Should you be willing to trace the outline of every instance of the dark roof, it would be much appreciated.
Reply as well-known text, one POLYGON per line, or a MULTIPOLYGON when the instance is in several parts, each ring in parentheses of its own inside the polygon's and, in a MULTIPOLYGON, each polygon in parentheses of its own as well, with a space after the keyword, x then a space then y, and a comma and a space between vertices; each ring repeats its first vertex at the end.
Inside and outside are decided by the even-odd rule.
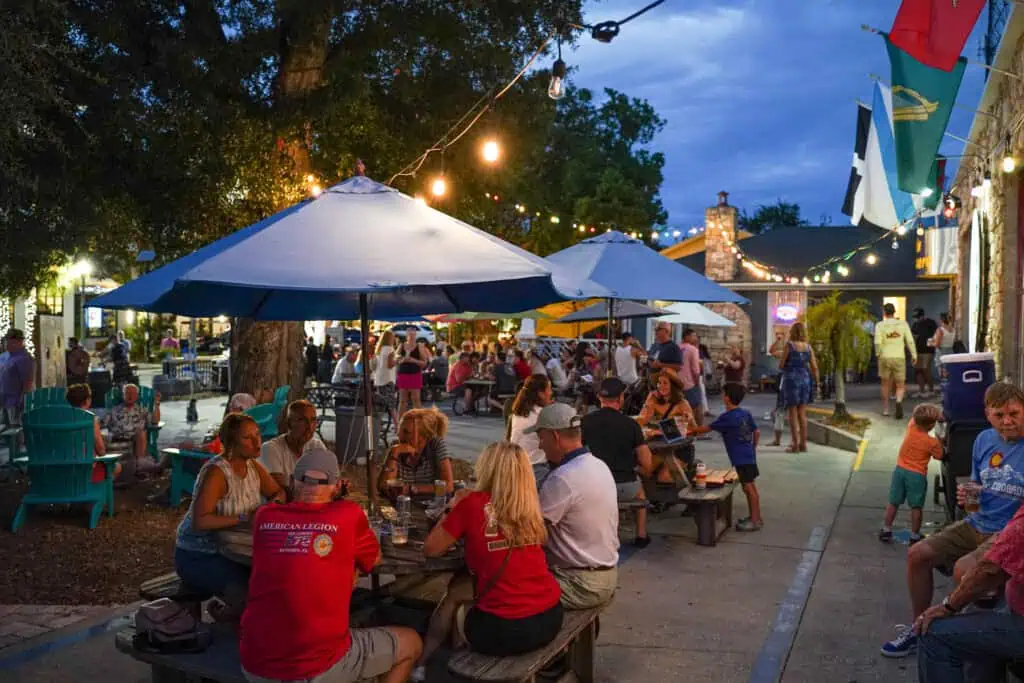
MULTIPOLYGON (((739 245, 746 256, 767 266, 773 267, 783 274, 803 275, 810 268, 816 266, 833 257, 841 256, 885 235, 887 231, 868 225, 856 226, 803 226, 779 228, 739 241, 739 245)), ((882 239, 869 250, 879 258, 874 266, 864 262, 869 251, 862 251, 847 262, 850 272, 847 282, 917 282, 916 269, 915 239, 912 233, 899 239, 899 249, 893 251, 891 239, 882 239)), ((705 253, 699 252, 677 260, 681 263, 703 274, 705 267, 705 253)), ((741 267, 736 278, 741 281, 753 281, 758 280, 741 267)))

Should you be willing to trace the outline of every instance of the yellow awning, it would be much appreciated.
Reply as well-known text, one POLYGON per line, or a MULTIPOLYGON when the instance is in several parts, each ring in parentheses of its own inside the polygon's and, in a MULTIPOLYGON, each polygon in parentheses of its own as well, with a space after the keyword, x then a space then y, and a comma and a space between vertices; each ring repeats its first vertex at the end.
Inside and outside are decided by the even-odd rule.
POLYGON ((569 301, 556 303, 537 309, 550 316, 551 320, 536 320, 536 335, 541 336, 567 338, 577 338, 590 331, 598 328, 606 323, 599 321, 575 323, 557 323, 558 319, 592 304, 600 301, 600 299, 588 299, 590 300, 569 301))

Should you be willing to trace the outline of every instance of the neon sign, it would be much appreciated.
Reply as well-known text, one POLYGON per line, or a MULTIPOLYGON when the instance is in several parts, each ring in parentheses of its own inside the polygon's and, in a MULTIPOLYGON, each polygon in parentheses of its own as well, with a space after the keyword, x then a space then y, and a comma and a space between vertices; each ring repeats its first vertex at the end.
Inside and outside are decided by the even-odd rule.
POLYGON ((799 317, 799 310, 797 306, 786 304, 776 306, 774 313, 775 319, 782 322, 793 322, 799 317))

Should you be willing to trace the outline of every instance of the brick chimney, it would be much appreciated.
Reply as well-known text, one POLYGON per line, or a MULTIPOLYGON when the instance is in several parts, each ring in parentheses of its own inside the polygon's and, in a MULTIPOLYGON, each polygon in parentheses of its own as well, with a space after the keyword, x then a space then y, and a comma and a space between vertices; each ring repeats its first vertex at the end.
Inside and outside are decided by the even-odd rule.
POLYGON ((737 209, 728 204, 728 192, 722 190, 718 195, 718 204, 705 210, 705 276, 715 281, 726 282, 735 280, 738 273, 739 261, 732 249, 736 239, 737 209))

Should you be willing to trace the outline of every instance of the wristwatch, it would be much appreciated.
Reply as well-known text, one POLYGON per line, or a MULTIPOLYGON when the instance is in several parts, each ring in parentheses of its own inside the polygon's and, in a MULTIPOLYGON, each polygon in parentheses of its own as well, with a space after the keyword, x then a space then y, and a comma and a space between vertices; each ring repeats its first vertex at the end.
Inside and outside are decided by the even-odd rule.
POLYGON ((944 608, 948 613, 952 614, 956 614, 960 612, 960 609, 956 609, 951 605, 949 596, 946 596, 941 603, 944 608))

